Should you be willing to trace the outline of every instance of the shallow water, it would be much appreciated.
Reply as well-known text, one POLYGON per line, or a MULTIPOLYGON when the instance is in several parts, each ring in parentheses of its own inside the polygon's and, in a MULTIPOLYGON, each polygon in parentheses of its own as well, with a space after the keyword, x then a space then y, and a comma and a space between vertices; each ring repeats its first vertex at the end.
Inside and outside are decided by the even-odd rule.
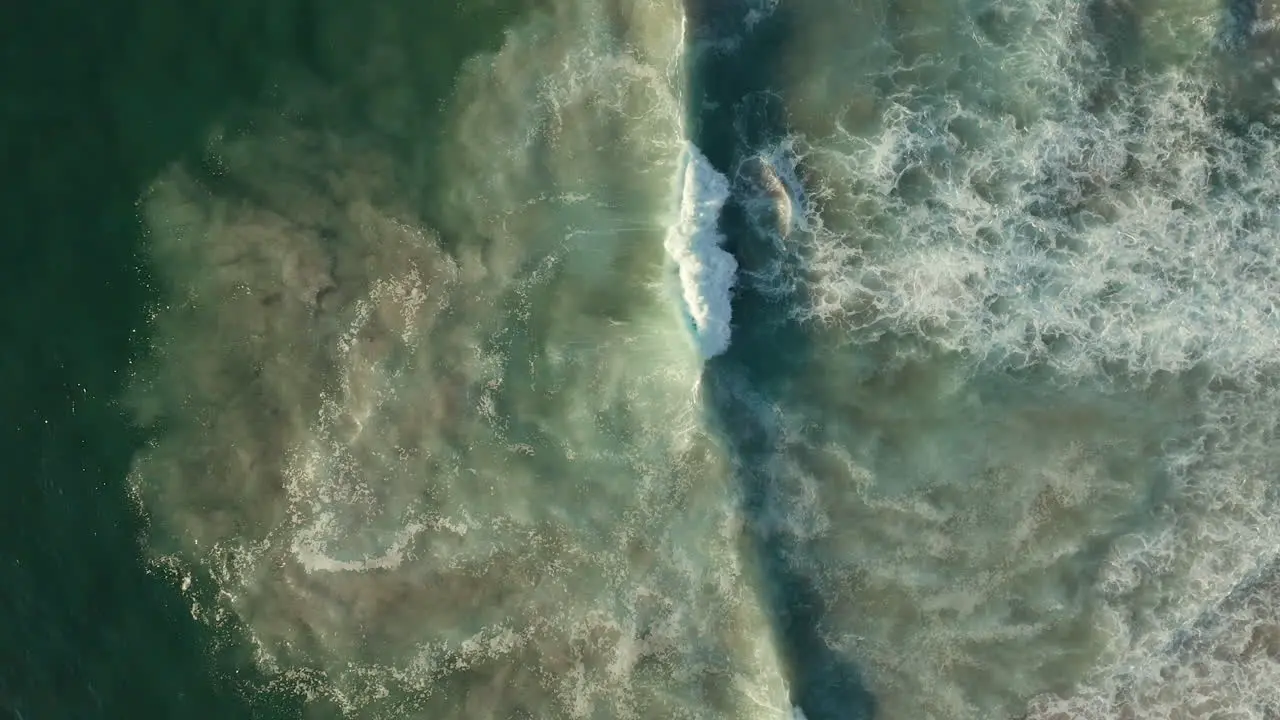
POLYGON ((1268 717, 1278 709, 1274 611, 1277 321, 1275 252, 1280 150, 1267 116, 1270 34, 1241 31, 1214 2, 714 2, 558 0, 511 11, 478 46, 437 47, 412 11, 386 5, 359 26, 374 43, 321 43, 308 63, 282 63, 271 96, 210 129, 203 151, 160 172, 139 201, 161 301, 150 315, 151 352, 134 375, 124 403, 152 440, 134 459, 130 484, 152 523, 144 545, 156 572, 189 590, 194 616, 215 626, 234 618, 268 677, 309 697, 308 716, 675 718, 1268 717))

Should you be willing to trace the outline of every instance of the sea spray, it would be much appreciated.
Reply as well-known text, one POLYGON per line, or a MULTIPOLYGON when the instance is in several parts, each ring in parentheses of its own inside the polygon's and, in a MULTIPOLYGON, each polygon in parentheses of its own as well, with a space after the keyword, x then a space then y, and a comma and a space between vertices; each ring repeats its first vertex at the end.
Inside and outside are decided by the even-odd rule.
POLYGON ((717 227, 720 213, 730 194, 730 186, 726 177, 716 170, 696 146, 689 144, 685 148, 679 177, 679 202, 678 217, 668 232, 664 246, 676 266, 685 313, 694 333, 699 352, 705 360, 724 352, 729 347, 731 332, 731 299, 738 263, 723 247, 724 237, 717 227))

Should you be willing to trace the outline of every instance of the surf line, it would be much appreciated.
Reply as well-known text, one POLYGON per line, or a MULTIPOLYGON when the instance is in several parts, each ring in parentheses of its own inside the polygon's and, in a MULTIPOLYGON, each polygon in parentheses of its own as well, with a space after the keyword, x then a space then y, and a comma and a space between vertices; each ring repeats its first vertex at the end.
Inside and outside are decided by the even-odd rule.
POLYGON ((678 216, 669 229, 665 241, 665 249, 675 265, 684 316, 701 357, 705 360, 723 353, 729 346, 731 334, 731 302, 738 266, 736 260, 723 246, 725 239, 719 228, 720 214, 730 195, 730 186, 727 178, 715 168, 696 145, 686 141, 677 178, 679 198, 678 216))

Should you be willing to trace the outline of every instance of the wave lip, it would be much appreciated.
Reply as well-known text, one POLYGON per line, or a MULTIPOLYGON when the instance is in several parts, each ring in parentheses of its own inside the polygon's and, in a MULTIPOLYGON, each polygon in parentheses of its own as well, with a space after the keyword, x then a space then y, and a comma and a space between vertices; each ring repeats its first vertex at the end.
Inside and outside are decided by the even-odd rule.
POLYGON ((686 143, 679 180, 680 185, 678 217, 668 231, 664 246, 677 268, 685 313, 692 327, 701 357, 708 359, 724 352, 729 346, 731 334, 731 294, 736 280, 737 262, 722 246, 724 239, 718 228, 719 215, 730 194, 730 185, 726 177, 715 169, 699 149, 691 143, 686 143))

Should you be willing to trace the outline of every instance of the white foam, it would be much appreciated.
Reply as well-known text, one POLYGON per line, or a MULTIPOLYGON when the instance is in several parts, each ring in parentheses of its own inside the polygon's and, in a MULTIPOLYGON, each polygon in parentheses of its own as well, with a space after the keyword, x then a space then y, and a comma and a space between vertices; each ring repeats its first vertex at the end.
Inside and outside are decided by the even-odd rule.
POLYGON ((1203 362, 1240 376, 1275 356, 1280 340, 1270 307, 1280 280, 1271 261, 1276 218, 1256 209, 1275 205, 1278 189, 1268 173, 1249 169, 1273 167, 1280 146, 1265 137, 1245 142, 1221 128, 1213 109, 1202 101, 1215 79, 1206 69, 1190 65, 1128 79, 1105 111, 1096 113, 1083 101, 1091 91, 1092 61, 1057 28, 1070 26, 1058 9, 1035 5, 1045 18, 1023 47, 994 50, 980 42, 963 52, 1000 68, 991 81, 1011 88, 1001 97, 1039 118, 1019 130, 1008 112, 987 113, 982 90, 940 90, 931 85, 909 88, 885 102, 877 130, 863 135, 843 129, 799 142, 798 153, 824 186, 812 189, 828 206, 813 227, 800 274, 812 280, 807 305, 796 309, 799 316, 847 326, 867 342, 886 331, 914 333, 923 328, 938 344, 1007 369, 1043 363, 1070 379, 1093 375, 1108 363, 1122 358, 1136 375, 1183 371, 1203 362), (984 55, 1042 58, 1047 47, 1056 53, 1052 71, 1038 68, 1033 82, 1020 75, 1029 62, 999 64, 984 55))
POLYGON ((699 350, 703 358, 710 358, 724 352, 729 347, 731 332, 731 296, 736 277, 737 262, 722 246, 724 238, 717 227, 720 213, 730 194, 728 179, 716 170, 697 147, 689 143, 685 148, 678 177, 680 203, 677 218, 667 233, 665 247, 677 268, 685 310, 693 326, 699 350))
POLYGON ((786 537, 830 608, 823 627, 835 648, 860 664, 883 717, 1066 718, 1272 717, 1280 587, 1275 580, 1277 499, 1274 483, 1280 276, 1275 263, 1280 142, 1272 128, 1236 136, 1209 102, 1223 74, 1206 54, 1218 6, 1198 0, 1167 4, 1138 15, 1145 67, 1104 85, 1105 43, 1092 38, 1088 2, 1023 2, 1007 15, 971 13, 958 4, 910 3, 890 21, 865 23, 872 42, 849 43, 850 17, 833 22, 829 5, 801 1, 789 6, 806 36, 793 57, 794 87, 785 87, 795 164, 802 166, 805 195, 796 203, 782 166, 755 159, 737 181, 755 194, 759 227, 777 239, 779 265, 751 281, 784 298, 813 330, 815 380, 760 420, 781 450, 765 463, 777 515, 767 518, 786 537), (1223 602, 1258 575, 1269 578, 1239 602, 1223 602))

